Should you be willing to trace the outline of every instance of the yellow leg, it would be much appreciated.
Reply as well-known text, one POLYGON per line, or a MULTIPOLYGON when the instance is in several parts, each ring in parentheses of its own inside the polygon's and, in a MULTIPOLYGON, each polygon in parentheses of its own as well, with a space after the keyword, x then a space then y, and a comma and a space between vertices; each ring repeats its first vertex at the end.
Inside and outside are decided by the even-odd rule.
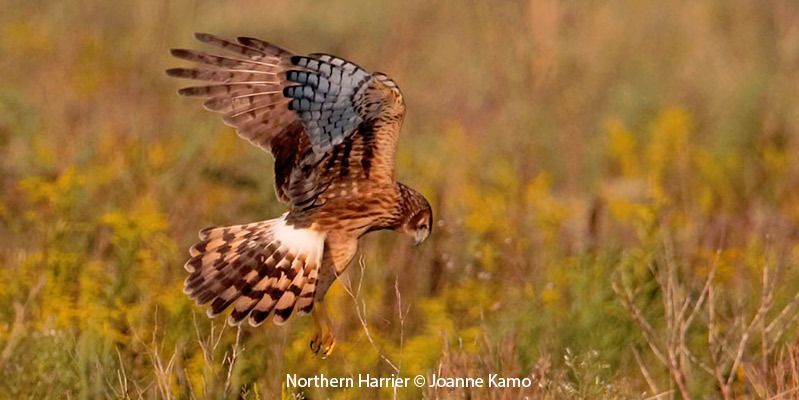
POLYGON ((325 308, 323 302, 317 302, 314 306, 312 313, 316 326, 316 332, 310 343, 310 347, 313 353, 324 359, 331 353, 335 345, 335 338, 332 329, 332 325, 329 319, 325 308))

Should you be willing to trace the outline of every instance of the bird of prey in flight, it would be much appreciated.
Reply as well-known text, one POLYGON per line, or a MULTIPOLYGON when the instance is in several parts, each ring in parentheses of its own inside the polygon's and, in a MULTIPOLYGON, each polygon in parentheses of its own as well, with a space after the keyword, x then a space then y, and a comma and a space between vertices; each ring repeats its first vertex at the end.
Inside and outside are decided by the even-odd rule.
POLYGON ((237 134, 274 156, 275 189, 278 199, 288 205, 288 211, 278 218, 238 225, 208 228, 200 231, 200 241, 192 246, 185 268, 189 273, 184 291, 199 304, 211 303, 207 313, 213 317, 231 307, 228 323, 238 324, 245 319, 255 327, 270 317, 279 326, 294 313, 312 313, 318 327, 310 346, 314 353, 326 357, 336 342, 323 306, 324 294, 352 260, 362 236, 375 230, 392 230, 412 236, 419 245, 431 232, 433 215, 429 203, 419 192, 395 180, 395 154, 405 110, 403 97, 395 82, 383 73, 371 73, 349 61, 327 54, 298 55, 262 40, 240 36, 234 40, 200 33, 195 35, 198 40, 218 48, 218 54, 182 49, 172 49, 173 56, 195 63, 192 67, 167 69, 169 76, 205 81, 202 85, 179 89, 181 95, 204 98, 204 108, 221 114, 224 122, 237 130, 237 134))

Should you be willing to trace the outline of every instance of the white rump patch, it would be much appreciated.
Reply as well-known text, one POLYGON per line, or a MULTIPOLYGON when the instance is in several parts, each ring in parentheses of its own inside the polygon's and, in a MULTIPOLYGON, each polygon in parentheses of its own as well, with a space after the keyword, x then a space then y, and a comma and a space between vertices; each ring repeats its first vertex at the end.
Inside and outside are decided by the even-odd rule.
POLYGON ((312 263, 317 266, 321 266, 321 260, 324 249, 325 233, 311 229, 305 228, 298 228, 286 224, 286 213, 279 218, 274 220, 272 227, 273 239, 281 243, 281 247, 287 247, 294 255, 303 254, 307 256, 306 263, 312 263))

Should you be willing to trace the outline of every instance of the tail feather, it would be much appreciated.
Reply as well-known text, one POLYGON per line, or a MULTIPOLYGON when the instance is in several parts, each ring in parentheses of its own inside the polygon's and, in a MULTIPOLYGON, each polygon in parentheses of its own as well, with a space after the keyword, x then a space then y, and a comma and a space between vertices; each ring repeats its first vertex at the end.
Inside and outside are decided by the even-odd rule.
POLYGON ((184 291, 199 304, 211 303, 207 314, 213 318, 232 305, 232 311, 227 321, 231 324, 237 324, 246 319, 253 326, 261 325, 272 314, 274 324, 283 324, 294 312, 307 313, 313 308, 313 298, 324 245, 325 234, 308 228, 300 229, 286 224, 284 216, 277 219, 248 224, 225 227, 208 228, 200 232, 201 241, 189 248, 191 257, 184 266, 190 274, 186 279, 184 291))

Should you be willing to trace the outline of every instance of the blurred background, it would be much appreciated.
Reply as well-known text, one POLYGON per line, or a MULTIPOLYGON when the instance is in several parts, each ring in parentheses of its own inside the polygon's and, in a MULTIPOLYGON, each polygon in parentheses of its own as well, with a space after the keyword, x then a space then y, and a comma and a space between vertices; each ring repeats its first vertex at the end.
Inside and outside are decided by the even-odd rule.
POLYGON ((770 398, 796 395, 799 384, 797 319, 799 278, 799 3, 792 0, 612 1, 317 1, 1 1, 0 31, 0 392, 12 398, 444 398, 770 398), (408 110, 398 152, 398 178, 431 198, 438 222, 429 240, 419 248, 392 232, 369 235, 352 265, 328 295, 339 343, 330 359, 318 360, 307 349, 314 328, 311 318, 293 318, 285 327, 229 328, 222 319, 211 320, 182 293, 185 260, 200 228, 269 219, 286 210, 274 196, 271 157, 240 139, 196 101, 175 95, 182 83, 166 77, 163 69, 184 64, 168 55, 169 47, 197 47, 194 31, 260 37, 299 53, 328 52, 390 75, 403 89, 408 110), (339 376, 436 374, 454 377, 500 375, 533 378, 533 387, 504 389, 287 389, 285 374, 339 376))

